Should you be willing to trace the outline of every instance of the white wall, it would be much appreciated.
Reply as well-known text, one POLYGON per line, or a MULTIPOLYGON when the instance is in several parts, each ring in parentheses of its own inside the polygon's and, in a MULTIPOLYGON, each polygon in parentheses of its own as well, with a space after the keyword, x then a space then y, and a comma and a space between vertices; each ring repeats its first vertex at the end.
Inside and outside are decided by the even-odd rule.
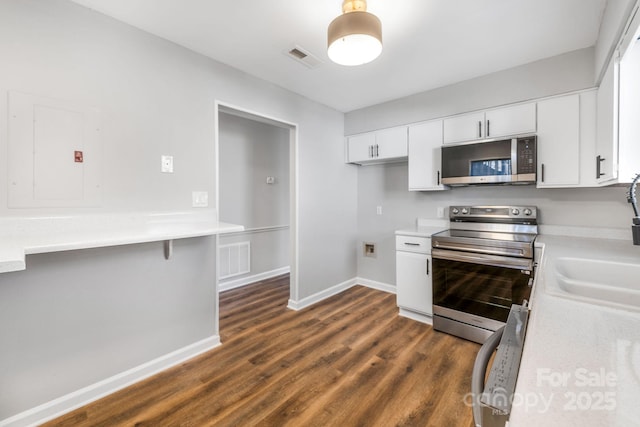
POLYGON ((219 155, 220 199, 219 214, 222 221, 241 224, 248 228, 288 225, 289 221, 289 129, 282 128, 229 114, 220 113, 219 132, 219 155), (266 176, 274 176, 275 184, 266 184, 266 176))
POLYGON ((283 128, 230 114, 220 113, 219 128, 219 137, 220 219, 225 222, 243 224, 247 230, 259 228, 257 232, 251 231, 234 234, 230 236, 221 236, 219 241, 220 245, 247 241, 251 244, 249 273, 232 277, 219 281, 222 288, 227 283, 264 274, 289 267, 289 230, 280 228, 289 225, 289 174, 289 129, 283 128), (267 175, 276 179, 273 184, 266 184, 267 175))
MULTIPOLYGON (((191 190, 208 190, 210 202, 215 200, 214 104, 218 100, 298 125, 299 295, 302 299, 356 276, 355 244, 357 171, 343 163, 343 114, 65 0, 3 0, 0 4, 0 153, 7 153, 7 91, 14 90, 94 106, 103 112, 104 175, 102 204, 99 208, 71 209, 7 209, 7 156, 0 156, 0 209, 1 216, 36 216, 102 213, 117 211, 180 211, 191 210, 191 190), (160 174, 160 157, 163 153, 174 155, 175 174, 160 174)), ((81 368, 105 347, 117 346, 121 356, 96 359, 96 372, 103 374, 129 368, 150 356, 143 342, 138 346, 120 346, 117 340, 119 326, 110 323, 110 317, 136 303, 139 323, 145 327, 139 333, 157 334, 159 325, 146 315, 154 310, 154 296, 133 299, 120 290, 131 287, 133 292, 143 292, 140 282, 153 282, 157 272, 142 268, 134 270, 119 261, 122 256, 141 267, 147 266, 147 257, 133 246, 112 249, 118 256, 110 259, 98 251, 91 268, 79 269, 71 259, 86 254, 82 250, 65 256, 42 255, 43 263, 27 256, 27 271, 3 276, 0 282, 0 302, 24 314, 18 320, 0 323, 1 334, 19 337, 10 348, 3 345, 3 357, 23 365, 10 367, 18 372, 55 370, 56 377, 46 396, 28 389, 39 384, 24 376, 26 389, 13 390, 12 404, 0 402, 0 419, 96 380, 83 375, 81 368), (110 269, 118 285, 111 289, 93 289, 85 299, 101 305, 101 298, 112 299, 112 310, 103 316, 104 335, 116 341, 94 343, 72 329, 55 330, 60 326, 29 304, 38 288, 46 287, 53 296, 72 284, 88 283, 110 269), (63 335, 72 352, 59 357, 80 359, 77 364, 64 364, 64 369, 42 348, 37 358, 21 357, 33 348, 23 342, 31 336, 33 322, 42 326, 41 334, 63 335), (4 286, 5 282, 14 284, 29 280, 30 287, 4 286), (72 350, 85 342, 88 346, 81 355, 72 350), (28 270, 37 263, 37 270, 28 270)), ((176 253, 172 265, 179 271, 197 273, 197 285, 215 289, 215 273, 199 256, 180 256, 176 253)), ((199 310, 190 327, 214 335, 210 317, 216 317, 214 299, 207 314, 199 310)), ((170 351, 189 343, 178 337, 182 331, 165 328, 163 338, 168 346, 153 351, 170 351)), ((74 312, 79 323, 91 305, 79 311, 78 302, 60 298, 55 308, 61 312, 74 312)), ((201 307, 201 293, 187 293, 182 304, 201 307)), ((192 276, 175 275, 171 279, 173 287, 192 276)), ((166 262, 158 246, 159 261, 166 262)), ((203 245, 214 241, 205 237, 203 245)))
POLYGON ((537 189, 533 186, 512 186, 462 187, 440 192, 407 192, 407 163, 383 165, 358 167, 359 192, 358 197, 358 228, 359 240, 356 250, 358 254, 358 276, 395 286, 395 254, 394 231, 412 226, 418 218, 437 219, 437 207, 444 207, 446 212, 449 206, 458 204, 477 205, 495 205, 514 204, 533 205, 539 207, 539 222, 543 225, 574 226, 593 228, 608 228, 623 229, 631 239, 630 225, 633 212, 626 200, 626 187, 559 189, 537 189), (377 243, 377 258, 362 257, 361 245, 363 241, 377 243), (382 206, 383 216, 376 215, 376 206, 382 206))
POLYGON ((480 77, 380 104, 346 113, 345 118, 345 135, 421 121, 526 100, 594 87, 593 60, 593 48, 586 48, 480 77))
POLYGON ((173 259, 164 260, 162 242, 27 256, 27 271, 0 274, 0 420, 103 380, 192 344, 215 336, 215 287, 212 280, 214 274, 215 240, 208 238, 175 240, 173 259))

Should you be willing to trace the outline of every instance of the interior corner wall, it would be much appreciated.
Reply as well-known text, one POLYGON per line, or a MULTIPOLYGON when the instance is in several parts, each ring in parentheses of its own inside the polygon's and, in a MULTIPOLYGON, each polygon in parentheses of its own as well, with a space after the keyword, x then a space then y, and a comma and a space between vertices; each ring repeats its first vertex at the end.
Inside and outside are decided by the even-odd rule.
MULTIPOLYGON (((356 276, 356 209, 357 171, 344 163, 344 114, 296 94, 66 0, 4 0, 0 4, 0 152, 7 153, 7 92, 17 91, 94 107, 102 112, 103 181, 101 206, 93 208, 8 209, 7 204, 7 158, 0 156, 0 213, 4 217, 37 217, 102 214, 117 212, 180 212, 192 210, 192 190, 209 191, 209 201, 215 200, 215 100, 296 124, 298 239, 298 298, 310 296, 356 276), (160 155, 174 155, 174 174, 160 173, 160 155)), ((21 389, 12 389, 12 405, 0 401, 0 420, 69 392, 74 387, 88 386, 100 376, 133 367, 151 355, 123 345, 116 329, 108 338, 111 342, 93 342, 75 328, 58 325, 30 304, 40 288, 57 297, 56 311, 76 311, 78 323, 93 315, 80 310, 75 300, 64 298, 67 286, 98 282, 103 288, 85 287, 89 301, 108 297, 112 310, 102 314, 104 325, 135 303, 139 333, 157 337, 167 345, 154 347, 154 351, 172 351, 199 337, 168 327, 159 332, 153 313, 155 300, 164 288, 149 289, 149 298, 132 298, 128 292, 144 293, 145 285, 158 277, 143 250, 135 245, 86 252, 97 256, 90 269, 74 263, 74 256, 85 257, 84 251, 39 256, 56 262, 37 262, 35 256, 27 258, 27 272, 0 275, 0 301, 23 315, 0 324, 3 335, 15 335, 13 348, 2 346, 3 357, 13 360, 32 352, 28 340, 47 333, 64 338, 70 349, 85 348, 65 355, 48 355, 44 346, 35 358, 23 357, 20 372, 55 372, 56 376, 46 395, 34 392, 39 383, 26 375, 21 389), (93 369, 101 375, 87 377, 82 371, 104 347, 120 349, 117 357, 97 357, 93 369), (112 270, 116 287, 97 279, 103 272, 112 270), (30 278, 28 286, 19 286, 21 274, 30 278), (43 329, 32 337, 34 322, 43 329), (57 357, 73 359, 78 363, 67 363, 57 357), (73 384, 64 378, 83 378, 73 384)), ((171 265, 179 264, 167 289, 193 277, 178 272, 199 274, 195 283, 215 290, 215 270, 208 265, 205 269, 198 250, 186 257, 176 256, 171 265)), ((192 332, 214 334, 211 319, 218 316, 213 302, 207 314, 193 319, 192 332)), ((184 305, 201 306, 201 291, 185 295, 184 305)), ((172 319, 171 306, 161 313, 164 322, 172 319)), ((0 378, 0 387, 4 387, 5 378, 0 378)))
POLYGON ((249 280, 289 267, 289 208, 290 202, 289 187, 290 181, 289 158, 289 129, 221 112, 219 116, 219 193, 219 213, 221 221, 245 225, 247 231, 226 236, 220 236, 219 243, 222 245, 240 242, 250 242, 250 272, 220 280, 221 287, 232 281, 236 282, 241 279, 249 280), (267 177, 274 177, 274 183, 267 183, 267 177))
POLYGON ((598 84, 600 78, 604 73, 611 57, 621 36, 630 13, 638 0, 607 0, 601 23, 598 39, 595 47, 594 58, 594 68, 595 78, 598 84))

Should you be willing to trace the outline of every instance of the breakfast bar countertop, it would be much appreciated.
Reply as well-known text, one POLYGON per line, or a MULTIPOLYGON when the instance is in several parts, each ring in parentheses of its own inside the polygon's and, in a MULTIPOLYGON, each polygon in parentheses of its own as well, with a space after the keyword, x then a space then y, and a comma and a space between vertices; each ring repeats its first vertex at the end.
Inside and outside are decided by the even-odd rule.
POLYGON ((244 226, 216 221, 215 211, 206 211, 165 213, 122 213, 107 215, 25 218, 3 218, 0 222, 0 273, 24 270, 26 266, 25 255, 72 250, 170 240, 205 236, 240 231, 244 230, 244 226))

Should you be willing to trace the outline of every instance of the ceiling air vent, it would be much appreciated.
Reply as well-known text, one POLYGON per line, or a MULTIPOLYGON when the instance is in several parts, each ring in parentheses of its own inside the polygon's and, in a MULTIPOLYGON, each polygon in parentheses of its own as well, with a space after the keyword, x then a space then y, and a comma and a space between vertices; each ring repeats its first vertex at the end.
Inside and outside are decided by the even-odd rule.
POLYGON ((295 45, 285 52, 289 57, 304 65, 309 68, 314 68, 321 64, 320 60, 299 46, 295 45))

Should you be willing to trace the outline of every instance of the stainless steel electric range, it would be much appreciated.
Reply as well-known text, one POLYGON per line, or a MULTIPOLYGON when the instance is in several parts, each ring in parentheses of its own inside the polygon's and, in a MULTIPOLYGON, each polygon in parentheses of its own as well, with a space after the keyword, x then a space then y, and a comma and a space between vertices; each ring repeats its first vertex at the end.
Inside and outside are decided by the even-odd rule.
POLYGON ((449 211, 450 229, 432 236, 433 286, 433 328, 482 344, 495 331, 506 323, 512 304, 521 304, 530 297, 534 274, 534 243, 538 232, 537 223, 537 208, 533 206, 450 206, 449 211))

